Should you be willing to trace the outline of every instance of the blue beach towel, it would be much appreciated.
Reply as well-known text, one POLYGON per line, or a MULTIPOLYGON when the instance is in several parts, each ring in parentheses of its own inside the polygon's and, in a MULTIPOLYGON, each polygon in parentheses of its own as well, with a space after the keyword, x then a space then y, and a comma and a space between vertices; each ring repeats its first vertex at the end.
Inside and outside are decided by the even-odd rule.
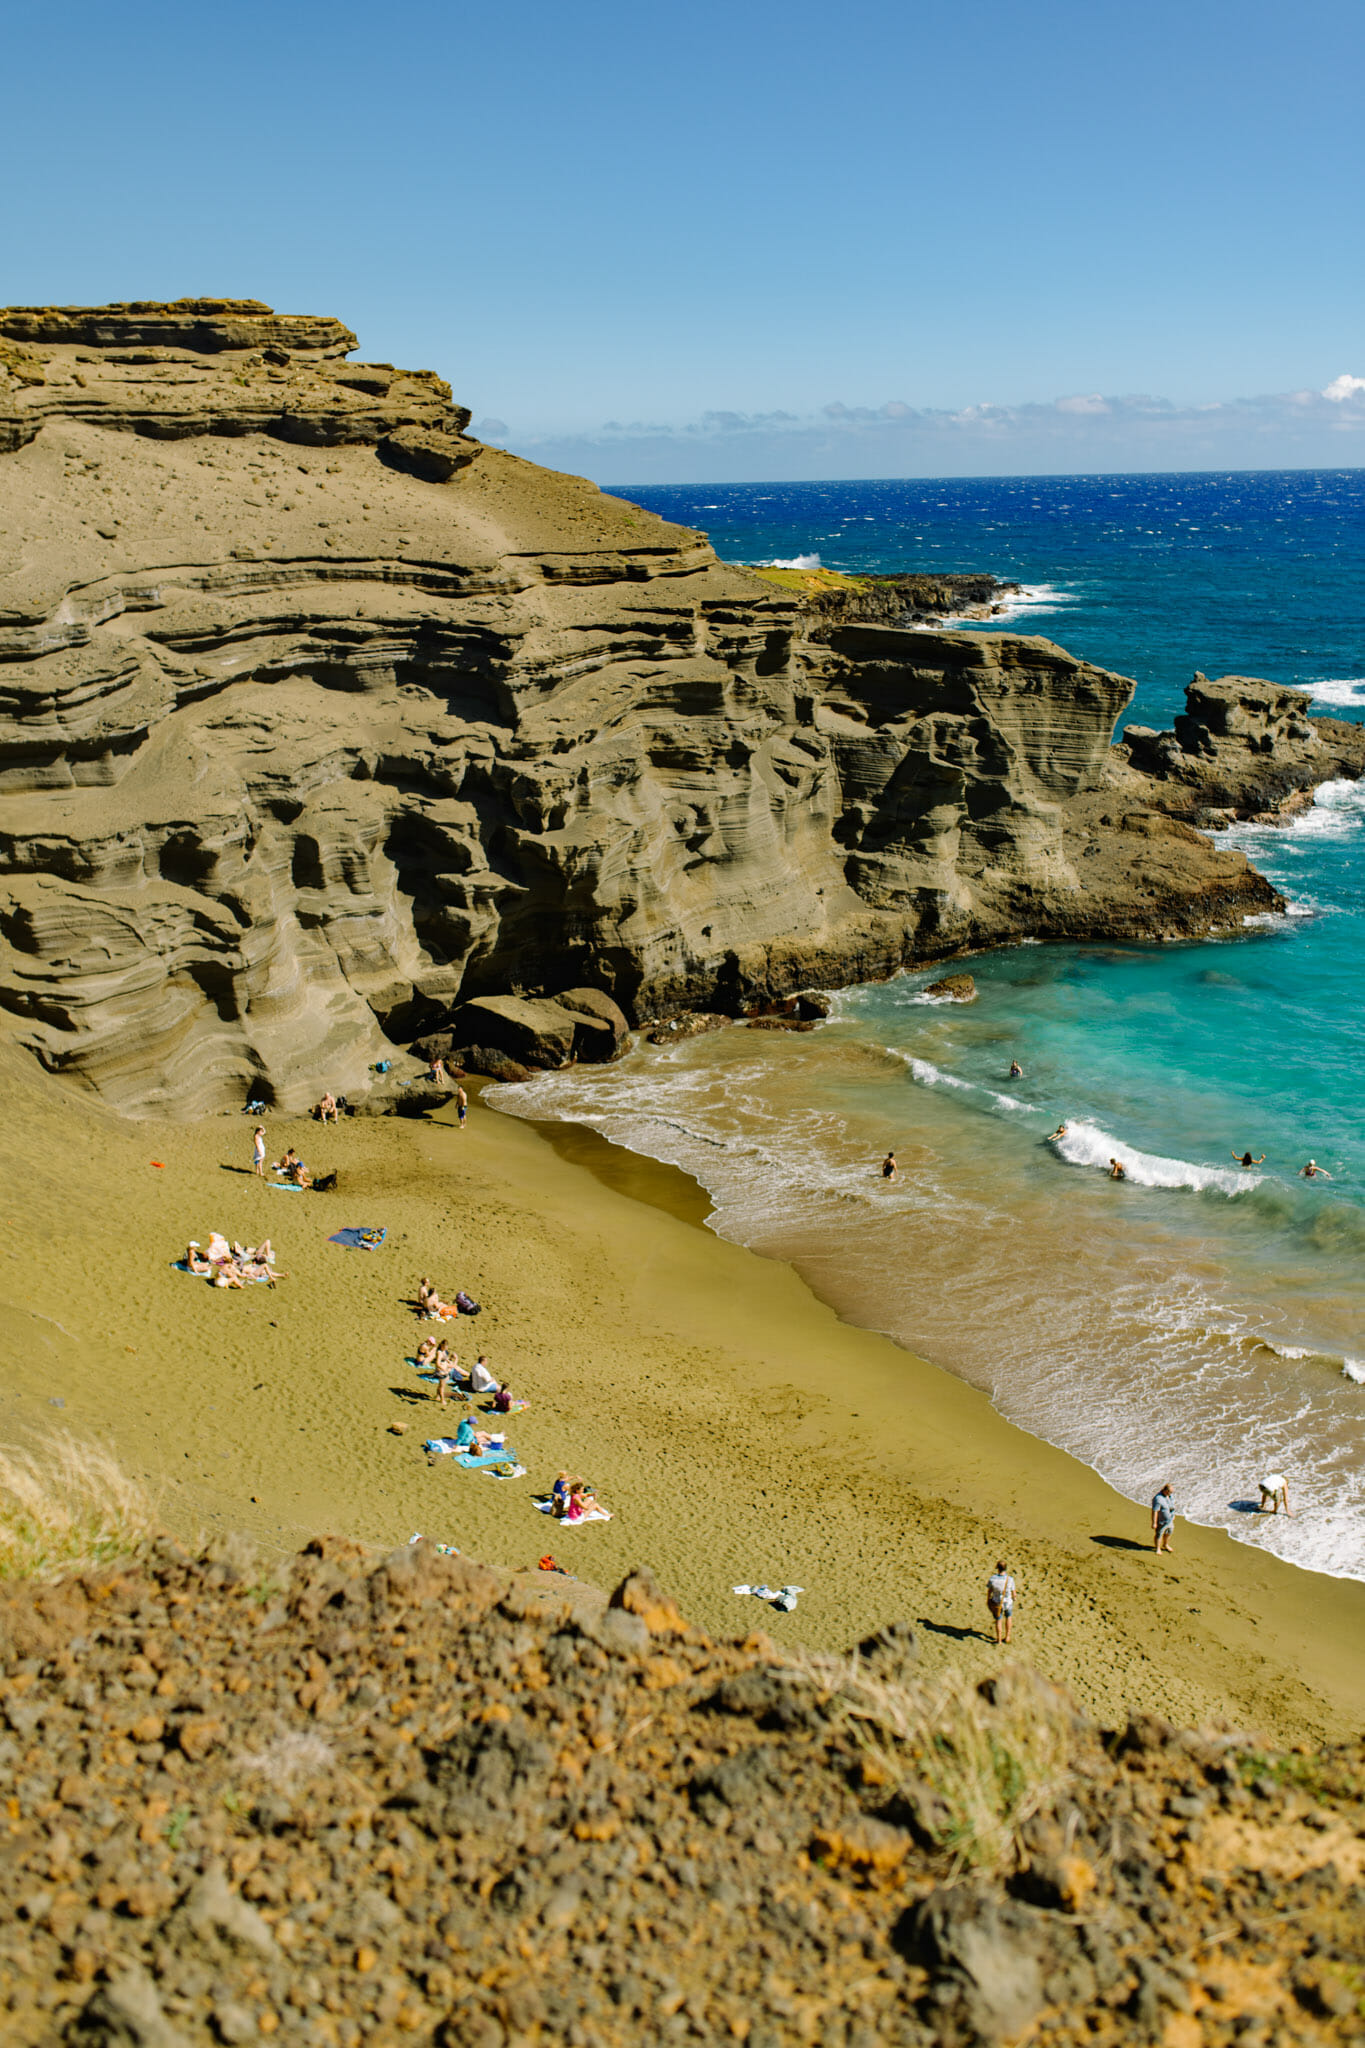
POLYGON ((376 1228, 347 1227, 331 1235, 327 1241, 348 1248, 371 1250, 381 1247, 386 1238, 386 1227, 376 1228))
POLYGON ((304 1188, 297 1182, 271 1181, 265 1184, 274 1191, 304 1192, 304 1188))
POLYGON ((481 1455, 470 1452, 457 1453, 457 1461, 463 1468, 475 1470, 507 1463, 516 1464, 517 1458, 514 1450, 510 1445, 500 1450, 490 1451, 481 1455))

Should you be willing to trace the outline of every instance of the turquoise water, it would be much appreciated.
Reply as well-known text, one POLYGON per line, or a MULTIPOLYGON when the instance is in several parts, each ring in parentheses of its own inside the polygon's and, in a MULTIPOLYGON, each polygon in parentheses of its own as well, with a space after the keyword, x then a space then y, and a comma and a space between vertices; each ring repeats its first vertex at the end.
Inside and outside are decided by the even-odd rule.
MULTIPOLYGON (((1238 827, 1228 836, 1287 893, 1291 911, 1215 943, 1146 949, 1026 946, 973 959, 980 999, 968 1007, 927 998, 928 973, 843 993, 829 1025, 796 1040, 737 1029, 670 1050, 643 1048, 607 1072, 570 1072, 503 1094, 508 1107, 587 1120, 619 1142, 687 1167, 711 1193, 717 1231, 794 1261, 844 1315, 884 1331, 988 1389, 1002 1412, 1092 1463, 1137 1503, 1170 1477, 1183 1511, 1318 1569, 1365 1577, 1365 1108, 1365 785, 1333 784, 1290 827, 1238 827), (1294 1520, 1250 1515, 1260 1473, 1278 1467, 1290 1478, 1294 1520), (888 1188, 875 1165, 895 1143, 902 1177, 888 1188), (1333 1177, 1308 1183, 1298 1171, 1311 1156, 1333 1177), (1266 1161, 1248 1172, 1233 1161, 1247 1148, 1266 1161)), ((630 493, 668 516, 708 527, 720 553, 741 560, 820 556, 833 567, 986 569, 1029 585, 1013 623, 1135 677, 1142 722, 1170 724, 1191 671, 1253 673, 1310 687, 1318 711, 1365 716, 1365 475, 1350 473, 754 487, 630 493)))

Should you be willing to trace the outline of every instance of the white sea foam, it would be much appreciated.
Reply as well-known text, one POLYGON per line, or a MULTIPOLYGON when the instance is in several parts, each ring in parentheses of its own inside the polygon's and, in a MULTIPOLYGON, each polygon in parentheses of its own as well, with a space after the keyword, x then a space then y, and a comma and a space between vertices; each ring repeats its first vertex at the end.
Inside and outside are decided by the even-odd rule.
POLYGON ((773 568, 804 571, 819 570, 822 566, 821 556, 817 553, 810 553, 788 558, 774 558, 752 565, 762 568, 773 568))
POLYGON ((1028 1110, 1032 1106, 1002 1091, 949 1074, 932 1063, 893 1047, 884 1047, 885 1051, 909 1066, 914 1078, 923 1085, 932 1087, 945 1086, 958 1091, 983 1096, 1006 1108, 1016 1110, 1028 1110))
POLYGON ((993 601, 989 621, 984 621, 974 612, 945 615, 930 622, 921 622, 919 630, 939 630, 957 625, 978 626, 984 623, 1001 624, 1035 614, 1053 613, 1080 601, 1078 594, 1068 592, 1054 585, 1044 584, 1022 585, 1015 591, 1003 592, 993 601))
POLYGON ((1365 678, 1349 679, 1337 678, 1320 680, 1310 686, 1312 702, 1340 707, 1365 705, 1365 678))
POLYGON ((1064 1136, 1050 1140, 1057 1155, 1068 1164, 1107 1171, 1115 1158, 1123 1166, 1127 1180, 1147 1187, 1167 1189, 1187 1188, 1198 1191, 1219 1191, 1233 1198, 1260 1183, 1264 1176, 1236 1168, 1230 1170, 1142 1152, 1105 1132, 1099 1125, 1084 1120, 1068 1121, 1064 1136))
POLYGON ((1347 1356, 1343 1362, 1342 1370, 1344 1376, 1357 1384, 1365 1385, 1365 1360, 1347 1356))

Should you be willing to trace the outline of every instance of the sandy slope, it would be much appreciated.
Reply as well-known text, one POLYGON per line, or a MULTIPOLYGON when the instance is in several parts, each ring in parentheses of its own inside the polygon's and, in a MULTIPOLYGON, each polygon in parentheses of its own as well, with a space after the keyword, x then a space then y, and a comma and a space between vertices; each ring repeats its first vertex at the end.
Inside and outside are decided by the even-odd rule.
POLYGON ((525 1566, 550 1549, 572 1570, 607 1583, 647 1561, 699 1624, 726 1635, 761 1626, 782 1639, 839 1648, 896 1616, 921 1621, 926 1660, 986 1671, 999 1655, 982 1636, 981 1584, 999 1554, 1021 1582, 1018 1650, 1107 1720, 1133 1704, 1196 1723, 1218 1715, 1282 1740, 1355 1730, 1365 1689, 1365 1587, 1310 1576, 1221 1534, 1180 1527, 1175 1556, 1158 1564, 1145 1547, 1145 1517, 1082 1466, 1001 1421, 982 1396, 882 1339, 842 1326, 789 1269, 717 1240, 699 1226, 700 1198, 679 1175, 618 1153, 586 1134, 548 1135, 476 1103, 468 1130, 359 1119, 334 1132, 280 1120, 270 1127, 272 1149, 296 1141, 311 1165, 341 1167, 343 1191, 330 1197, 272 1192, 246 1175, 251 1126, 240 1117, 176 1126, 120 1123, 94 1104, 40 1085, 27 1064, 6 1058, 0 1211, 0 1428, 10 1440, 57 1423, 114 1441, 129 1468, 152 1475, 177 1533, 240 1525, 286 1545, 326 1528, 390 1546, 418 1529, 493 1562, 525 1566), (510 1432, 530 1475, 512 1482, 424 1461, 420 1446, 439 1418, 404 1359, 419 1328, 405 1303, 422 1272, 487 1304, 481 1319, 460 1329, 534 1404, 510 1432), (215 1226, 249 1242, 270 1231, 289 1278, 277 1290, 225 1295, 171 1270, 171 1257, 215 1226), (530 1496, 565 1466, 588 1475, 617 1513, 611 1524, 564 1530, 535 1514, 530 1496), (806 1587, 796 1615, 781 1617, 729 1592, 733 1582, 762 1579, 806 1587), (389 1244, 374 1256, 342 1251, 325 1240, 346 1223, 386 1224, 389 1244))

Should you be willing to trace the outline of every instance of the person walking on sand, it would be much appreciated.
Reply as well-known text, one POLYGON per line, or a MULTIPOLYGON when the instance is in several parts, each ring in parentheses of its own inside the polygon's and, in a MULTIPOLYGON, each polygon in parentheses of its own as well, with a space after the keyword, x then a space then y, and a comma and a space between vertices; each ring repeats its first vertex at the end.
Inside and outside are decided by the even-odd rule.
POLYGON ((881 1175, 884 1180, 892 1182, 896 1181, 898 1177, 898 1170, 894 1150, 889 1150, 881 1166, 881 1175))
POLYGON ((1235 1162, 1245 1169, 1250 1169, 1265 1162, 1266 1154, 1255 1158, 1247 1149, 1242 1155, 1232 1154, 1235 1162))
POLYGON ((256 1125, 253 1138, 253 1171, 256 1176, 264 1178, 265 1166, 265 1157, 267 1148, 265 1126, 256 1125))
POLYGON ((1004 1561, 999 1561, 993 1574, 988 1578, 986 1592, 987 1608, 994 1622, 996 1645, 1008 1645, 1011 1640, 1013 1612, 1017 1596, 1016 1583, 1004 1561))
POLYGON ((455 1092, 455 1100, 459 1127, 462 1131, 466 1126, 468 1107, 468 1097, 463 1085, 457 1085, 455 1092))
POLYGON ((1154 1551, 1158 1554, 1170 1551, 1175 1514, 1172 1485, 1168 1482, 1153 1496, 1151 1511, 1151 1523, 1154 1551))
POLYGON ((1289 1504, 1287 1482, 1282 1474, 1273 1472, 1264 1476, 1259 1482, 1260 1497, 1258 1511, 1278 1514, 1282 1507, 1287 1517, 1293 1514, 1289 1504))
POLYGON ((1316 1178, 1333 1179, 1333 1176, 1324 1169, 1318 1167, 1315 1161, 1310 1159, 1300 1171, 1300 1176, 1310 1180, 1316 1178))

